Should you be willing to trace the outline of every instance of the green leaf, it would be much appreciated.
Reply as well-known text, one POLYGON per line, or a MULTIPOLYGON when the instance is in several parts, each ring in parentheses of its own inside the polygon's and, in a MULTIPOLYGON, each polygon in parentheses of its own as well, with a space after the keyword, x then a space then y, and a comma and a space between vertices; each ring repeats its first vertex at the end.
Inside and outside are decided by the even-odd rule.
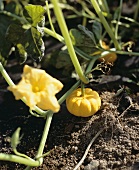
POLYGON ((12 134, 11 141, 11 146, 14 150, 20 142, 20 132, 21 128, 17 128, 13 135, 12 134))
POLYGON ((116 7, 116 9, 113 16, 113 20, 117 20, 119 17, 121 10, 119 6, 117 9, 116 7))
POLYGON ((7 30, 6 35, 6 39, 8 40, 15 45, 19 44, 22 39, 22 43, 20 44, 24 43, 24 38, 26 37, 23 36, 26 30, 21 27, 23 26, 19 23, 20 24, 10 24, 10 25, 7 30))
POLYGON ((42 57, 44 56, 44 52, 45 48, 44 43, 42 39, 42 35, 38 30, 37 28, 33 27, 32 26, 30 30, 29 28, 29 30, 25 32, 25 36, 27 36, 26 40, 25 47, 27 46, 27 52, 33 59, 41 61, 42 57))
POLYGON ((46 11, 45 10, 42 6, 38 5, 28 5, 24 7, 26 8, 25 9, 23 13, 27 21, 33 26, 37 26, 39 22, 40 22, 44 19, 44 15, 46 11))
POLYGON ((5 16, 2 16, 0 13, 0 61, 4 64, 8 58, 12 45, 5 37, 6 31, 9 25, 10 21, 9 19, 8 21, 9 18, 5 16))
POLYGON ((73 45, 81 47, 85 47, 89 48, 87 47, 91 48, 94 47, 94 44, 91 38, 90 40, 90 37, 86 36, 86 35, 83 31, 75 29, 71 29, 70 31, 70 35, 73 45))
POLYGON ((39 60, 40 61, 44 55, 44 49, 45 51, 44 43, 42 39, 42 34, 39 29, 39 32, 38 29, 34 27, 29 27, 28 29, 24 29, 21 24, 15 25, 17 24, 11 24, 8 29, 7 32, 7 36, 6 34, 7 39, 13 43, 15 47, 16 46, 17 46, 21 58, 21 62, 25 62, 27 57, 27 55, 31 57, 35 60, 39 60))
POLYGON ((60 51, 58 56, 56 64, 56 68, 60 69, 61 68, 65 68, 65 66, 67 70, 67 68, 71 68, 72 64, 69 54, 67 50, 63 50, 65 51, 60 51))
POLYGON ((102 34, 102 26, 100 22, 96 21, 94 21, 92 26, 92 30, 95 36, 99 43, 99 40, 101 40, 102 34))
POLYGON ((78 47, 78 50, 79 48, 82 52, 83 50, 83 53, 89 54, 93 53, 96 49, 96 42, 94 34, 83 26, 79 25, 80 29, 80 30, 75 29, 71 29, 70 31, 70 35, 73 45, 78 47))
POLYGON ((95 45, 96 45, 96 41, 95 38, 94 33, 90 31, 85 27, 82 25, 78 25, 78 27, 80 30, 84 32, 84 34, 90 38, 94 44, 95 45))
MULTIPOLYGON (((18 21, 14 19, 14 18, 2 13, 0 13, 0 60, 2 63, 2 64, 6 65, 6 62, 8 58, 11 53, 12 47, 13 44, 7 39, 6 40, 6 36, 7 30, 8 28, 11 23, 15 23, 18 21)), ((0 0, 0 10, 3 10, 9 12, 13 13, 11 14, 21 15, 22 7, 20 3, 16 1, 14 2, 12 1, 8 3, 7 4, 0 0)), ((4 11, 0 11, 2 12, 4 11)))
POLYGON ((73 45, 80 46, 83 44, 84 35, 82 35, 81 31, 80 31, 76 29, 71 29, 69 33, 72 41, 73 45))

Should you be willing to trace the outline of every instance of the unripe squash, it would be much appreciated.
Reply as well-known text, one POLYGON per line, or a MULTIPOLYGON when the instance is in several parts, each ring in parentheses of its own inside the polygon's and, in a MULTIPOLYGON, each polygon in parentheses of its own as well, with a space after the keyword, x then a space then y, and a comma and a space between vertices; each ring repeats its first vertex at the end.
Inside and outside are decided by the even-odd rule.
POLYGON ((68 111, 72 114, 76 116, 84 117, 88 117, 91 116, 97 112, 100 108, 101 104, 101 100, 98 93, 95 91, 94 91, 90 88, 85 88, 84 91, 84 95, 82 95, 82 93, 81 88, 78 88, 69 95, 66 100, 66 104, 68 111))
POLYGON ((112 64, 116 61, 117 57, 117 54, 113 52, 112 52, 108 54, 107 53, 104 57, 97 59, 101 62, 105 62, 103 63, 110 64, 108 63, 112 64))
MULTIPOLYGON (((112 52, 108 53, 103 57, 97 59, 101 62, 103 62, 107 64, 113 64, 117 59, 117 54, 115 52, 112 52)), ((102 55, 106 53, 106 51, 103 52, 99 51, 95 51, 93 54, 89 54, 92 56, 97 55, 102 55)), ((108 50, 111 48, 107 45, 105 45, 107 44, 103 41, 101 45, 103 49, 108 50)))
MULTIPOLYGON (((107 64, 109 63, 113 64, 116 60, 117 58, 117 54, 113 52, 112 52, 108 54, 107 54, 103 57, 98 59, 99 61, 104 62, 107 64)), ((108 45, 107 46, 105 42, 102 42, 102 48, 107 49, 105 50, 109 50, 110 49, 108 45)))

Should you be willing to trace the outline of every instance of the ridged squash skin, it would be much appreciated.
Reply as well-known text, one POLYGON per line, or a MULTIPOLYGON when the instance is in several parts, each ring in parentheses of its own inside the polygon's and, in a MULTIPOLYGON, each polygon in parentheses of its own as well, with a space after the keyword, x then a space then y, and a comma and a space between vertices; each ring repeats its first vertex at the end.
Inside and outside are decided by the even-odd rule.
POLYGON ((97 112, 100 108, 101 104, 101 100, 98 93, 90 88, 85 88, 84 91, 84 96, 82 96, 82 93, 81 88, 78 88, 69 95, 66 100, 66 104, 68 111, 72 114, 76 116, 84 117, 88 117, 91 116, 97 112))

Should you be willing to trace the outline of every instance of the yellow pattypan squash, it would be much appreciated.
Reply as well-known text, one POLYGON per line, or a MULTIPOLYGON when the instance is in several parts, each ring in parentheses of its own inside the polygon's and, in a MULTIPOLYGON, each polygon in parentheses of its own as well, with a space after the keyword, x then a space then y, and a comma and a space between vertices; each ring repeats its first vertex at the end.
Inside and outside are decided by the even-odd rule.
POLYGON ((89 88, 85 88, 84 91, 84 96, 82 96, 82 93, 81 88, 78 88, 69 95, 66 100, 66 104, 68 111, 72 114, 76 116, 87 117, 92 115, 96 113, 100 108, 101 104, 101 100, 98 93, 89 88))

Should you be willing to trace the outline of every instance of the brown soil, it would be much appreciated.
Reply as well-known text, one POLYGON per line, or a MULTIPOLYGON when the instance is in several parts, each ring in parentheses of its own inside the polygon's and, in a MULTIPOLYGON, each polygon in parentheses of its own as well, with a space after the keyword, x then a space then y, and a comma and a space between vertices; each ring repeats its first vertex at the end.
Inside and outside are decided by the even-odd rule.
MULTIPOLYGON (((120 69, 120 66, 117 61, 112 72, 108 75, 101 75, 96 79, 97 83, 93 80, 88 86, 98 91, 102 100, 102 106, 101 110, 91 117, 87 118, 76 117, 72 115, 67 111, 65 103, 62 104, 60 112, 54 115, 50 129, 44 152, 51 151, 49 155, 44 158, 42 167, 32 168, 32 170, 73 170, 83 156, 90 142, 101 129, 102 131, 98 137, 94 141, 90 148, 86 157, 82 164, 78 169, 79 170, 139 170, 139 92, 138 94, 139 87, 134 83, 129 83, 125 81, 128 75, 127 72, 128 68, 123 68, 123 64, 120 69), (123 88, 120 94, 118 90, 123 88)), ((0 101, 0 152, 7 153, 13 153, 10 144, 10 138, 17 127, 21 127, 21 132, 23 136, 19 145, 18 150, 33 158, 37 151, 44 126, 45 120, 42 118, 37 118, 29 114, 28 109, 21 101, 15 101, 13 95, 6 90, 7 85, 4 80, 1 80, 0 101)), ((0 170, 22 170, 26 167, 17 163, 6 162, 0 161, 0 170)), ((15 82, 19 80, 21 74, 16 74, 16 71, 12 72, 13 65, 6 68, 15 82)), ((17 70, 16 66, 13 70, 17 70)), ((22 70, 22 67, 18 69, 22 70)))

